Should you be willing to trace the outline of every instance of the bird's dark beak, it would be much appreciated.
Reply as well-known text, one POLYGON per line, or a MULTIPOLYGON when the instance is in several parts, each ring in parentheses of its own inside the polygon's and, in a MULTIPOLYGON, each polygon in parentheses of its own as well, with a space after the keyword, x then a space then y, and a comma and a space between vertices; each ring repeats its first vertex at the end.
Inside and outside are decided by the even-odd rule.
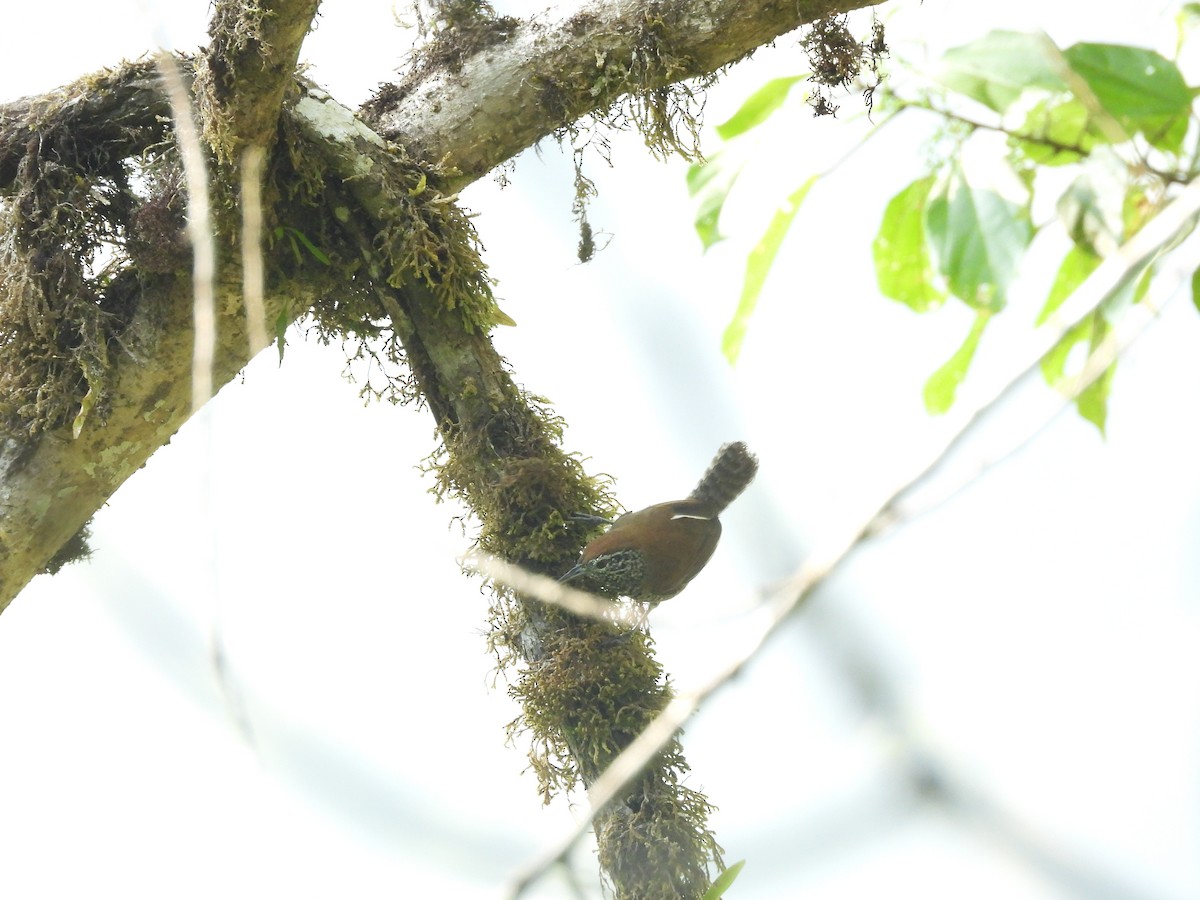
POLYGON ((568 521, 594 525, 606 524, 611 525, 613 520, 604 517, 590 514, 580 513, 574 513, 567 517, 568 521))

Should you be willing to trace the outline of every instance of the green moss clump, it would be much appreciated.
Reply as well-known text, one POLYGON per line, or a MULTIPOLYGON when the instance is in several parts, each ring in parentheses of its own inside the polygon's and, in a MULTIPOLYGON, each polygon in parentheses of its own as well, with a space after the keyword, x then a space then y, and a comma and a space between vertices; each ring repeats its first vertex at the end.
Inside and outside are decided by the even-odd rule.
POLYGON ((90 545, 91 532, 90 528, 91 524, 90 520, 73 535, 44 566, 41 571, 44 574, 54 575, 67 565, 88 560, 92 555, 92 549, 90 545))
POLYGON ((485 0, 443 0, 432 5, 434 14, 429 21, 422 16, 419 4, 413 4, 417 27, 426 40, 409 54, 403 67, 405 75, 399 82, 380 84, 372 98, 362 105, 361 113, 369 121, 377 120, 380 114, 393 106, 433 72, 440 71, 455 75, 461 72, 468 58, 475 54, 509 40, 521 25, 521 20, 510 16, 497 16, 491 4, 485 0))
POLYGON ((144 119, 94 116, 119 84, 147 75, 144 63, 87 77, 46 97, 31 108, 23 121, 10 124, 9 141, 18 133, 28 134, 23 153, 7 172, 0 212, 0 435, 36 434, 72 423, 77 433, 89 420, 103 422, 110 407, 120 343, 138 305, 138 276, 128 263, 127 244, 130 222, 146 202, 145 187, 132 184, 129 157, 161 142, 164 130, 161 122, 149 127, 144 119), (86 103, 92 116, 80 111, 86 103))

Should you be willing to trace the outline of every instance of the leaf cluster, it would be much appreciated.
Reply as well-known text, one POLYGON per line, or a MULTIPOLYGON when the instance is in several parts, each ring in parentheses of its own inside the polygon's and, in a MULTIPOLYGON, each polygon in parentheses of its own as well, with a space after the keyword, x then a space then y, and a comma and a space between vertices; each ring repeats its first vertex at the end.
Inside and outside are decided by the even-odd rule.
MULTIPOLYGON (((1010 294, 1036 238, 1052 233, 1068 244, 1032 325, 1042 326, 1083 281, 1195 177, 1200 159, 1200 129, 1192 107, 1196 93, 1175 61, 1149 48, 1083 42, 1061 49, 1047 35, 998 31, 949 52, 921 74, 930 88, 892 88, 881 103, 889 121, 900 114, 934 114, 939 124, 925 172, 889 200, 871 248, 880 292, 921 314, 940 308, 952 297, 975 314, 963 344, 929 377, 924 390, 925 405, 933 414, 949 410, 991 320, 1009 306, 1010 294), (964 161, 969 147, 986 166, 964 161), (1034 211, 1050 208, 1055 214, 1039 222, 1034 211)), ((748 98, 735 115, 716 129, 725 146, 688 173, 689 188, 698 205, 694 225, 706 249, 721 239, 718 219, 743 167, 729 146, 785 108, 789 94, 805 75, 773 79, 748 98)), ((1041 363, 1046 383, 1066 392, 1083 364, 1078 358, 1110 340, 1120 311, 1143 300, 1163 260, 1152 260, 1086 320, 1075 324, 1041 363)), ((784 199, 747 260, 742 296, 724 337, 724 353, 734 362, 770 269, 806 196, 826 172, 808 176, 784 199)), ((1103 433, 1115 363, 1074 398, 1079 412, 1103 433)), ((1179 52, 1200 5, 1190 3, 1179 13, 1179 52)))
MULTIPOLYGON (((1069 242, 1034 324, 1044 325, 1075 288, 1166 204, 1173 186, 1192 178, 1198 136, 1192 109, 1194 94, 1175 63, 1151 49, 1109 44, 1080 43, 1061 50, 1046 35, 996 31, 971 44, 948 51, 931 73, 941 91, 922 98, 899 100, 897 108, 933 110, 954 135, 951 152, 933 161, 930 172, 897 193, 888 204, 872 248, 880 292, 922 313, 952 297, 972 309, 976 316, 962 345, 926 382, 925 401, 932 413, 950 408, 991 318, 1006 308, 1010 288, 1037 233, 1053 225, 1069 242), (1006 177, 1007 191, 997 187, 996 175, 978 175, 961 161, 964 147, 979 136, 998 133, 1004 136, 1004 154, 991 161, 1006 177), (1033 209, 1051 203, 1057 214, 1047 223, 1034 224, 1033 209), (961 111, 965 102, 984 114, 961 111)), ((1093 350, 1108 338, 1121 309, 1144 298, 1159 264, 1154 260, 1086 320, 1073 326, 1043 361, 1042 372, 1049 385, 1064 388, 1070 384, 1072 350, 1093 350)), ((1076 397, 1077 410, 1103 432, 1115 363, 1076 397)))

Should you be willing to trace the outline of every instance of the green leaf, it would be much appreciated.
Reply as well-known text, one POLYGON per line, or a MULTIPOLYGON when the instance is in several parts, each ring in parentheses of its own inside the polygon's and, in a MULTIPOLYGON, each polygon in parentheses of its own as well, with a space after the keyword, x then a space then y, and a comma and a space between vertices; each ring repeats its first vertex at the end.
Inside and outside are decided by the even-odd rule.
POLYGON ((1040 367, 1045 381, 1052 387, 1059 387, 1065 379, 1066 365, 1070 353, 1077 344, 1086 339, 1091 327, 1089 322, 1083 322, 1067 330, 1059 341, 1041 360, 1040 367))
POLYGON ((924 224, 925 207, 929 195, 936 182, 936 177, 931 175, 911 183, 889 201, 872 247, 877 283, 882 294, 905 304, 918 313, 942 304, 946 295, 935 286, 924 224))
MULTIPOLYGON (((1040 364, 1043 376, 1049 385, 1065 392, 1069 392, 1074 389, 1073 379, 1082 374, 1084 366, 1080 366, 1079 372, 1069 376, 1066 370, 1071 352, 1078 346, 1086 342, 1089 355, 1099 347, 1109 335, 1110 327, 1102 311, 1097 310, 1092 315, 1067 331, 1057 344, 1046 355, 1040 364)), ((1108 399, 1115 374, 1115 361, 1091 384, 1078 393, 1074 401, 1076 408, 1082 417, 1096 425, 1103 436, 1105 432, 1108 399)))
POLYGON ((742 292, 737 309, 724 333, 722 341, 722 352, 732 366, 737 361, 749 322, 755 310, 760 293, 782 243, 808 192, 821 176, 813 175, 792 193, 776 211, 763 236, 755 247, 748 254, 742 292))
MULTIPOLYGON (((1142 271, 1140 276, 1133 286, 1132 297, 1132 304, 1140 303, 1147 295, 1152 278, 1156 271, 1155 263, 1152 261, 1146 265, 1142 271)), ((1118 293, 1117 297, 1120 298, 1122 294, 1118 293)))
POLYGON ((1072 246, 1064 256, 1046 300, 1035 321, 1036 326, 1044 324, 1047 320, 1073 292, 1100 265, 1101 259, 1078 246, 1072 246))
POLYGON ((1027 207, 1011 202, 992 190, 970 187, 960 175, 948 181, 928 202, 925 221, 927 233, 939 270, 943 274, 952 293, 974 308, 997 311, 1003 307, 1007 285, 1014 276, 1033 234, 1027 207))
POLYGON ((719 220, 725 201, 742 171, 743 164, 731 164, 727 155, 721 151, 709 157, 705 162, 692 164, 687 171, 687 184, 690 197, 699 199, 694 225, 705 251, 724 238, 719 232, 719 220))
POLYGON ((724 140, 729 140, 758 126, 773 114, 785 101, 792 87, 807 76, 799 75, 772 79, 752 94, 728 120, 716 127, 717 134, 724 140))
MULTIPOLYGON (((1075 347, 1085 340, 1096 346, 1109 329, 1107 317, 1118 314, 1121 309, 1141 301, 1148 292, 1155 270, 1153 263, 1144 266, 1137 275, 1126 280, 1091 317, 1069 329, 1059 341, 1041 360, 1040 369, 1047 384, 1058 389, 1070 388, 1066 383, 1068 358, 1075 347)), ((1036 320, 1037 327, 1043 325, 1078 286, 1082 284, 1101 263, 1100 259, 1077 247, 1072 247, 1064 257, 1048 296, 1036 320)), ((1079 396, 1084 397, 1082 405, 1077 401, 1080 412, 1103 429, 1102 412, 1114 373, 1110 372, 1079 396)), ((1193 291, 1200 289, 1193 275, 1193 291)))
POLYGON ((1143 184, 1135 183, 1128 186, 1123 202, 1123 234, 1127 236, 1133 235, 1143 227, 1145 223, 1154 217, 1158 211, 1154 199, 1151 198, 1143 184))
POLYGON ((1149 121, 1145 123, 1142 130, 1150 144, 1159 149, 1169 153, 1178 154, 1182 153, 1191 118, 1190 111, 1158 121, 1149 121))
POLYGON ((729 867, 716 878, 703 896, 701 900, 719 900, 732 885, 745 865, 745 860, 741 860, 729 867))
MULTIPOLYGON (((1082 417, 1096 426, 1103 437, 1106 433, 1107 404, 1115 374, 1116 365, 1115 361, 1104 370, 1104 373, 1076 396, 1076 407, 1082 417)), ((1108 334, 1109 326, 1101 317, 1093 335, 1089 346, 1092 351, 1098 347, 1108 334)))
POLYGON ((1139 131, 1149 134, 1171 127, 1171 120, 1188 113, 1191 107, 1192 95, 1178 67, 1157 52, 1143 48, 1110 44, 1078 43, 1066 49, 1063 55, 1070 66, 1087 84, 1103 108, 1130 134, 1139 131))
POLYGON ((1193 302, 1199 312, 1200 310, 1200 268, 1197 268, 1193 273, 1191 280, 1192 296, 1193 302))
POLYGON ((930 376, 923 389, 923 397, 927 410, 933 415, 944 414, 953 404, 957 389, 965 378, 983 332, 991 316, 991 312, 985 309, 979 309, 976 318, 965 340, 948 361, 930 376))
POLYGON ((298 229, 290 226, 277 226, 273 232, 274 239, 278 240, 283 238, 287 239, 295 261, 298 265, 302 265, 304 260, 301 248, 305 248, 316 260, 324 265, 331 265, 331 259, 298 229))
POLYGON ((1176 47, 1175 54, 1177 58, 1191 31, 1200 23, 1200 3, 1191 2, 1182 4, 1175 17, 1176 33, 1176 47))
POLYGON ((1102 132, 1093 127, 1087 108, 1077 98, 1056 96, 1038 102, 1031 107, 1017 133, 1009 138, 1010 145, 1028 161, 1037 165, 1056 166, 1078 162, 1097 142, 1107 140, 1102 132))
POLYGON ((1067 89, 1060 72, 1060 51, 1044 33, 1022 33, 1006 31, 993 31, 983 38, 964 46, 947 50, 933 76, 940 83, 1003 114, 1024 91, 1034 88, 1058 93, 1067 89))
POLYGON ((327 266, 331 264, 331 260, 327 254, 319 248, 302 232, 297 229, 289 228, 289 232, 300 242, 317 261, 327 266))
POLYGON ((1110 152, 1095 154, 1061 195, 1056 205, 1058 216, 1073 243, 1101 257, 1106 256, 1123 242, 1125 234, 1125 193, 1127 185, 1126 171, 1123 164, 1113 158, 1110 152))
POLYGON ((1079 43, 1063 51, 1063 55, 1074 71, 1083 78, 1106 110, 1116 118, 1138 121, 1176 115, 1190 109, 1192 96, 1178 66, 1155 51, 1144 48, 1111 44, 1079 43))

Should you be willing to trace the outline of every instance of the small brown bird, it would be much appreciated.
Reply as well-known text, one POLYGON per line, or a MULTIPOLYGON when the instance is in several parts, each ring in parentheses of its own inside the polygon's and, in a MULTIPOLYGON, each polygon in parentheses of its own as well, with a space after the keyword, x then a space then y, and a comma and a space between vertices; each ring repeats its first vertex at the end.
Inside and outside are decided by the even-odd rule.
POLYGON ((759 464, 742 441, 722 446, 702 479, 687 499, 658 504, 618 517, 609 530, 585 545, 578 564, 561 577, 559 581, 609 597, 624 596, 654 605, 679 593, 703 568, 714 551, 722 531, 718 516, 752 482, 759 464))

